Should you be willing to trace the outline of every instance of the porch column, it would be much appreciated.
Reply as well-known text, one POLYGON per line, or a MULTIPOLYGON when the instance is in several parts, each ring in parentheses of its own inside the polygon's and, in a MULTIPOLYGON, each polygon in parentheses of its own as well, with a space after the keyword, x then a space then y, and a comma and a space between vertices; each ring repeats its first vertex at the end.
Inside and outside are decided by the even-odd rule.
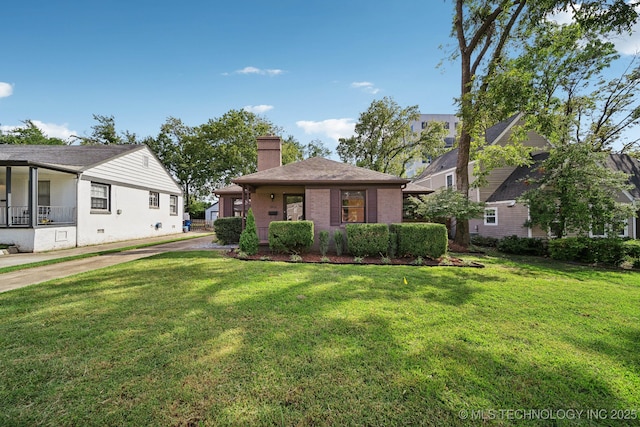
POLYGON ((28 206, 30 222, 30 227, 34 229, 37 225, 38 217, 38 167, 29 167, 29 195, 28 206))
POLYGON ((7 226, 11 226, 11 221, 12 219, 10 215, 10 208, 12 204, 11 190, 11 167, 7 166, 6 169, 6 178, 5 176, 6 184, 6 212, 7 226))

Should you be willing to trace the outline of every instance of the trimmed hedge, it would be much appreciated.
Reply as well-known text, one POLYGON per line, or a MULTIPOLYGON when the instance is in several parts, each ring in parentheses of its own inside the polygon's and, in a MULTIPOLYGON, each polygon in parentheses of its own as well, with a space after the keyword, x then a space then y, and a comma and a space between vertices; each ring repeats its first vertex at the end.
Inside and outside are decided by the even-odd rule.
POLYGON ((397 255, 401 257, 403 256, 428 257, 436 259, 446 254, 448 249, 448 239, 447 228, 444 224, 428 223, 400 223, 391 225, 391 233, 395 233, 397 237, 397 255))
POLYGON ((626 240, 624 241, 623 242, 623 246, 625 254, 626 255, 634 259, 639 259, 640 257, 640 240, 626 240))
POLYGON ((268 237, 270 249, 276 252, 285 253, 297 253, 306 251, 313 245, 314 239, 314 225, 312 221, 304 220, 306 221, 272 221, 269 225, 268 237))
POLYGON ((514 235, 505 237, 499 240, 497 244, 497 249, 501 252, 518 255, 528 255, 543 256, 548 255, 548 247, 546 239, 537 238, 519 237, 514 235))
POLYGON ((620 265, 624 260, 626 255, 624 241, 619 238, 598 238, 576 237, 567 237, 549 241, 549 250, 551 258, 563 261, 573 261, 587 263, 600 263, 614 265, 620 265))
POLYGON ((389 227, 385 224, 346 224, 347 249, 350 254, 359 257, 387 255, 389 243, 389 227))
POLYGON ((233 243, 238 243, 239 241, 242 230, 242 217, 225 217, 223 218, 219 218, 214 221, 214 228, 217 239, 220 244, 225 245, 233 243))
POLYGON ((491 247, 495 248, 497 247, 500 240, 499 238, 482 236, 480 235, 471 235, 470 240, 471 244, 478 246, 485 247, 491 247))

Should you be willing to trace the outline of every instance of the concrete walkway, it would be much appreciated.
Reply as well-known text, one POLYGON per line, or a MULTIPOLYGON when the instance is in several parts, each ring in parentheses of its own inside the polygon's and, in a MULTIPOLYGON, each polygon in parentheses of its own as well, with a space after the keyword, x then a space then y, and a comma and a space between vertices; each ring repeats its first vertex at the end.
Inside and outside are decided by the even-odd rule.
POLYGON ((143 239, 134 240, 41 253, 23 253, 0 256, 0 267, 20 265, 79 255, 95 253, 110 250, 145 244, 155 244, 153 246, 62 262, 44 266, 31 268, 0 274, 0 293, 26 286, 101 268, 147 257, 166 252, 193 250, 216 249, 229 249, 212 243, 213 235, 209 233, 197 233, 193 232, 185 235, 185 239, 175 242, 163 243, 184 236, 179 235, 172 235, 143 239))

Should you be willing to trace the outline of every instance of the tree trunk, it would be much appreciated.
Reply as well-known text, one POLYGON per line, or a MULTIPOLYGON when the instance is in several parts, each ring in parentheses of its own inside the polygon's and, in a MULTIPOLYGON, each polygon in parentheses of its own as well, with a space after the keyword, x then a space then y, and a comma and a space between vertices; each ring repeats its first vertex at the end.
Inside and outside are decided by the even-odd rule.
MULTIPOLYGON (((469 173, 468 173, 470 154, 471 140, 470 130, 473 125, 471 120, 473 105, 470 95, 472 82, 471 67, 471 60, 470 56, 467 52, 463 51, 461 55, 461 66, 462 70, 461 81, 461 100, 462 126, 460 138, 458 145, 458 152, 456 168, 456 189, 466 197, 469 197, 469 173)), ((470 243, 470 232, 468 219, 456 219, 456 231, 454 242, 460 246, 468 247, 470 243)))

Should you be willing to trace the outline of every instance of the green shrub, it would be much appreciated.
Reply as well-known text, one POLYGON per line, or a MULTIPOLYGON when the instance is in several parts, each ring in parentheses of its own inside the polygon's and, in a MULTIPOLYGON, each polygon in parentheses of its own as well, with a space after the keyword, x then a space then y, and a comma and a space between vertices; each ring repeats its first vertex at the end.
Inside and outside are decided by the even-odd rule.
POLYGON ((624 241, 619 238, 591 238, 587 246, 587 253, 590 259, 584 260, 584 262, 593 263, 601 263, 618 266, 625 260, 625 250, 624 241))
POLYGON ((239 239, 239 249, 249 255, 253 255, 257 254, 259 247, 259 240, 257 232, 257 228, 255 223, 255 219, 251 207, 248 212, 245 228, 242 232, 239 239))
POLYGON ((477 235, 473 235, 470 240, 472 244, 476 246, 487 247, 493 247, 493 248, 497 247, 500 239, 492 237, 488 237, 477 235))
POLYGON ((344 251, 344 236, 341 230, 335 230, 333 235, 336 251, 336 255, 341 257, 344 251))
POLYGON ((564 238, 550 240, 548 244, 549 252, 551 258, 556 260, 565 261, 575 261, 579 259, 581 255, 580 254, 585 250, 586 246, 584 240, 576 237, 568 237, 564 238))
POLYGON ((397 234, 393 232, 390 231, 389 236, 389 237, 388 258, 396 258, 397 254, 398 245, 397 240, 397 234))
POLYGON ((618 238, 599 238, 577 237, 565 237, 565 238, 550 240, 549 247, 550 256, 554 259, 564 261, 573 261, 587 263, 600 263, 614 265, 620 265, 624 260, 626 256, 626 248, 622 239, 618 238))
POLYGON ((623 242, 623 246, 625 254, 626 255, 630 257, 635 259, 639 259, 640 257, 640 240, 627 240, 623 242))
POLYGON ((270 249, 276 252, 287 253, 295 253, 307 251, 313 244, 314 236, 314 229, 312 221, 272 221, 269 225, 268 237, 270 249))
POLYGON ((239 242, 241 231, 242 233, 242 218, 238 217, 226 217, 222 218, 219 218, 214 221, 214 228, 217 239, 220 244, 225 245, 239 242))
POLYGON ((548 255, 548 247, 546 239, 534 238, 528 238, 526 237, 522 238, 514 235, 512 236, 504 237, 498 241, 497 247, 501 252, 518 255, 528 255, 543 256, 548 255))
POLYGON ((329 245, 330 236, 328 231, 326 230, 321 230, 319 233, 319 247, 322 257, 325 257, 328 251, 329 245))
POLYGON ((346 224, 347 246, 348 252, 356 257, 375 256, 387 253, 389 244, 389 227, 385 224, 346 224))
POLYGON ((448 238, 446 226, 442 224, 430 223, 403 223, 399 224, 392 224, 390 230, 397 235, 397 255, 401 257, 404 256, 427 257, 434 259, 438 258, 446 254, 448 247, 448 238))

